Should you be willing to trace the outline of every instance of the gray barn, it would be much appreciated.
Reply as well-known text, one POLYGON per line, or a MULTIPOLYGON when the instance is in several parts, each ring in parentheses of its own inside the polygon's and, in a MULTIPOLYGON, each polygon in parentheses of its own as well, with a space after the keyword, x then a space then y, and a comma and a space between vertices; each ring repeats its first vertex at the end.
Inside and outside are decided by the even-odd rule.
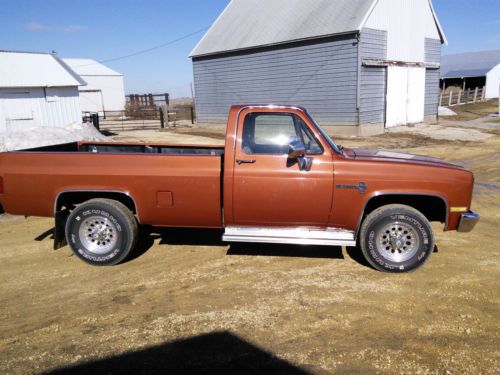
POLYGON ((441 46, 446 40, 430 0, 232 0, 192 52, 198 123, 206 124, 225 124, 229 107, 233 104, 265 103, 299 105, 306 107, 322 126, 336 126, 334 133, 359 134, 381 133, 388 127, 435 120, 437 115, 441 46))

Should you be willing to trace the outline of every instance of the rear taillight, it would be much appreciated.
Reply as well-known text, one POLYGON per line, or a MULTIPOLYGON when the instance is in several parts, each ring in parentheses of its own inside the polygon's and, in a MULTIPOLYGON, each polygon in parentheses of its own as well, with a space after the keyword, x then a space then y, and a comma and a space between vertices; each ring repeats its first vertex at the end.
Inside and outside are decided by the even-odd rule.
POLYGON ((4 188, 3 179, 4 178, 0 177, 0 194, 3 194, 4 192, 4 188))

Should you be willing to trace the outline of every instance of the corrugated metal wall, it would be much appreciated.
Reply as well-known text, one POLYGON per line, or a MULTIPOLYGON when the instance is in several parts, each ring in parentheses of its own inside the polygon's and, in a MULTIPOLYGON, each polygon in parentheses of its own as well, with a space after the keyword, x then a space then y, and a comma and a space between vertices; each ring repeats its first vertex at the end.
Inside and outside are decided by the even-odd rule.
MULTIPOLYGON (((425 94, 425 111, 424 109, 425 116, 437 115, 438 110, 439 96, 440 95, 439 91, 440 69, 432 69, 428 68, 426 71, 425 94)), ((441 41, 435 39, 425 38, 425 63, 441 63, 441 41)))
POLYGON ((228 110, 232 104, 271 103, 298 105, 305 106, 321 124, 328 125, 342 124, 347 125, 358 125, 357 98, 358 55, 355 35, 338 37, 325 40, 271 48, 249 52, 209 58, 195 58, 193 61, 197 116, 200 123, 226 123, 228 110))
MULTIPOLYGON (((386 67, 368 67, 362 66, 360 72, 361 76, 360 81, 360 115, 359 113, 360 124, 377 123, 385 123, 385 117, 386 76, 386 67)), ((387 32, 383 31, 365 28, 361 31, 360 48, 361 59, 380 59, 385 60, 387 55, 387 32)))
POLYGON ((425 62, 430 63, 440 63, 441 61, 441 41, 439 40, 427 38, 425 40, 425 62))
POLYGON ((78 91, 77 87, 62 87, 60 88, 26 88, 0 89, 0 132, 11 131, 17 131, 37 126, 44 126, 61 127, 73 123, 81 123, 81 115, 79 101, 78 91))

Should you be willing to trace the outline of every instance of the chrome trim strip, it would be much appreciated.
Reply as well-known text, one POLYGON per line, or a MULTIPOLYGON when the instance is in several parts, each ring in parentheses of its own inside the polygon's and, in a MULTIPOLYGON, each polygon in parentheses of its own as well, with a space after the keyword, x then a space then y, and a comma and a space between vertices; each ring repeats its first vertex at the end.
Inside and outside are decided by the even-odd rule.
POLYGON ((138 222, 140 223, 139 207, 138 206, 135 200, 131 194, 127 191, 113 190, 63 190, 65 191, 60 191, 56 196, 54 204, 54 215, 57 211, 57 206, 59 199, 62 194, 69 193, 109 193, 122 194, 130 198, 133 202, 136 210, 136 214, 138 222))
POLYGON ((463 233, 471 232, 472 231, 479 220, 480 219, 480 215, 471 211, 470 212, 462 214, 458 225, 457 231, 463 233))
POLYGON ((341 229, 332 228, 328 228, 324 230, 319 229, 301 228, 283 228, 261 227, 233 227, 226 227, 222 240, 229 242, 244 242, 267 243, 297 244, 304 245, 318 245, 341 246, 356 246, 356 242, 354 238, 354 232, 341 229))

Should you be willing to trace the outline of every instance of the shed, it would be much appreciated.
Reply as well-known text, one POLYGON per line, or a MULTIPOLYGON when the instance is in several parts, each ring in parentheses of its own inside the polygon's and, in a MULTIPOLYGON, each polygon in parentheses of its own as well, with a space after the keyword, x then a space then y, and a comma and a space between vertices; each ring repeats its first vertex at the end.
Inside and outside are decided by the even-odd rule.
POLYGON ((191 53, 193 64, 197 116, 199 122, 209 124, 224 124, 227 118, 227 112, 231 104, 260 103, 286 104, 304 106, 324 126, 335 126, 335 133, 370 134, 383 132, 386 127, 422 122, 426 119, 431 121, 437 119, 441 46, 446 40, 430 0, 232 0, 191 53))
POLYGON ((65 63, 73 69, 82 79, 86 81, 87 85, 79 87, 81 108, 83 112, 96 112, 105 117, 106 112, 119 111, 123 111, 125 104, 124 78, 122 74, 92 59, 85 59, 65 58, 65 63))
POLYGON ((442 67, 441 74, 442 86, 450 86, 457 85, 464 88, 486 87, 485 98, 490 99, 499 97, 500 83, 500 50, 489 50, 487 51, 471 52, 456 54, 446 55, 442 57, 442 67))
POLYGON ((16 52, 8 51, 0 51, 0 132, 14 132, 38 126, 63 127, 73 123, 81 124, 81 115, 78 91, 78 87, 85 85, 84 81, 63 62, 56 54, 49 53, 16 52))

